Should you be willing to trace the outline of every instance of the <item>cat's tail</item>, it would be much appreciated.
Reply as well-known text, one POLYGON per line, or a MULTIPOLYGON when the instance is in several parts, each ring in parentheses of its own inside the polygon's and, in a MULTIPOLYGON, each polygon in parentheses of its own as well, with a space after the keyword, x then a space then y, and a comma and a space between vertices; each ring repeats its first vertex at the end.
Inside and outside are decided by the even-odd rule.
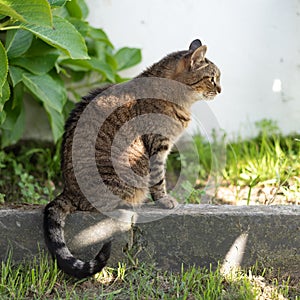
POLYGON ((64 228, 66 216, 75 210, 75 208, 71 206, 69 201, 65 197, 63 193, 45 207, 44 214, 44 235, 46 244, 53 258, 57 260, 58 267, 68 274, 80 279, 90 276, 101 271, 106 264, 111 252, 111 241, 104 244, 104 245, 94 259, 86 262, 80 260, 74 257, 66 245, 64 234, 64 228))

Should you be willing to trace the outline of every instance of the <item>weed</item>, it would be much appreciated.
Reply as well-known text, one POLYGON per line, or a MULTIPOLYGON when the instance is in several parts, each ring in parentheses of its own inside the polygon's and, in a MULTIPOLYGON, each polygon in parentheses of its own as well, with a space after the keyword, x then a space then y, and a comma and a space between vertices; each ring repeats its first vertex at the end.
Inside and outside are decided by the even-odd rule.
POLYGON ((210 268, 190 267, 186 269, 182 266, 180 272, 163 271, 148 263, 131 266, 130 264, 120 263, 117 268, 106 268, 100 273, 91 278, 78 281, 62 274, 58 269, 56 263, 49 260, 48 256, 42 250, 36 259, 18 264, 12 263, 12 256, 9 255, 7 261, 1 263, 0 284, 0 299, 12 299, 83 299, 183 299, 205 299, 209 300, 220 299, 246 299, 296 299, 297 290, 291 292, 290 282, 276 279, 269 281, 263 277, 267 274, 267 269, 261 272, 257 269, 246 272, 241 271, 225 276, 221 272, 219 267, 215 269, 210 268))
POLYGON ((19 203, 44 204, 53 198, 59 187, 58 187, 60 175, 60 162, 59 147, 54 149, 47 145, 45 147, 21 144, 21 145, 9 149, 0 151, 0 167, 1 171, 0 178, 0 203, 19 203))
MULTIPOLYGON (((268 120, 264 120, 256 123, 256 128, 258 132, 257 137, 246 140, 239 138, 235 141, 227 142, 225 133, 220 139, 214 133, 211 141, 207 141, 200 135, 194 136, 194 143, 197 149, 199 158, 199 162, 189 162, 191 166, 189 168, 185 166, 185 162, 176 151, 170 155, 167 167, 168 172, 178 174, 182 171, 188 179, 192 169, 194 174, 198 164, 198 178, 194 181, 189 180, 189 186, 183 181, 183 189, 195 190, 214 189, 212 196, 213 199, 229 200, 228 191, 233 195, 233 201, 245 200, 247 205, 254 200, 258 203, 264 204, 279 203, 299 203, 300 199, 300 160, 299 162, 300 149, 299 136, 282 136, 275 122, 268 120)), ((196 197, 191 197, 187 201, 191 203, 199 203, 203 194, 192 193, 196 197)), ((185 157, 189 157, 189 153, 185 153, 185 157)))
POLYGON ((6 262, 2 261, 1 266, 0 291, 1 299, 23 299, 38 298, 42 296, 46 297, 50 295, 61 273, 58 269, 56 263, 49 262, 47 255, 41 252, 39 256, 29 263, 21 263, 15 266, 12 261, 12 255, 10 253, 6 262))
MULTIPOLYGON (((202 197, 209 191, 209 199, 218 203, 229 203, 245 200, 245 204, 256 203, 265 204, 300 203, 300 145, 300 136, 282 136, 275 122, 267 120, 256 123, 257 137, 246 140, 238 139, 229 143, 225 134, 219 137, 214 132, 210 141, 198 134, 195 135, 193 141, 194 146, 192 150, 188 148, 180 154, 175 149, 169 156, 167 163, 167 178, 168 190, 174 190, 174 196, 183 199, 185 203, 202 203, 208 197, 202 197)), ((0 204, 22 202, 43 204, 53 199, 62 188, 60 170, 60 146, 54 147, 50 145, 36 144, 19 144, 9 149, 0 151, 0 204)))
MULTIPOLYGON (((249 203, 253 187, 274 187, 277 191, 274 196, 269 198, 267 202, 271 203, 278 194, 283 190, 282 187, 289 187, 294 180, 293 178, 299 178, 300 170, 299 153, 300 155, 300 145, 296 142, 296 138, 292 136, 288 136, 284 137, 280 135, 274 123, 263 122, 256 125, 259 126, 259 133, 256 138, 246 141, 239 141, 235 143, 231 143, 228 149, 227 156, 227 162, 226 167, 223 173, 224 178, 229 182, 234 182, 236 186, 243 187, 248 187, 249 191, 247 201, 249 203)), ((295 192, 291 197, 297 199, 295 192)))
POLYGON ((178 198, 182 197, 184 199, 184 203, 189 204, 187 203, 194 204, 200 204, 201 202, 201 198, 205 193, 204 191, 197 189, 190 183, 192 182, 185 180, 187 181, 185 181, 181 183, 181 187, 184 192, 184 194, 183 192, 184 197, 180 196, 175 193, 174 194, 175 198, 178 197, 178 198))

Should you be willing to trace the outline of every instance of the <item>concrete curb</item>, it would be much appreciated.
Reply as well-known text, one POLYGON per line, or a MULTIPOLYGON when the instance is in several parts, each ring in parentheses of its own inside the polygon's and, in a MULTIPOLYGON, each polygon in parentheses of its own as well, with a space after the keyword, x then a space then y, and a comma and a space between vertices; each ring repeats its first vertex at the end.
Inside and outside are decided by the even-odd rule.
MULTIPOLYGON (((132 255, 137 257, 141 261, 148 261, 155 262, 163 269, 179 270, 182 264, 188 266, 192 265, 207 266, 223 263, 224 272, 237 265, 250 266, 256 263, 266 267, 280 268, 300 277, 300 206, 223 206, 201 205, 182 205, 172 211, 151 208, 145 208, 130 212, 123 210, 118 211, 123 221, 111 219, 101 214, 80 212, 74 213, 68 217, 65 232, 67 243, 74 255, 86 259, 92 258, 98 251, 104 240, 113 236, 113 250, 109 265, 114 266, 119 261, 124 259, 124 249, 130 249, 132 255), (138 223, 140 221, 155 220, 151 222, 138 223), (131 224, 133 219, 137 221, 136 225, 131 224)), ((42 209, 28 210, 4 209, 0 211, 0 254, 1 260, 6 260, 8 249, 13 249, 13 259, 17 261, 37 254, 39 250, 45 248, 42 229, 42 209)))

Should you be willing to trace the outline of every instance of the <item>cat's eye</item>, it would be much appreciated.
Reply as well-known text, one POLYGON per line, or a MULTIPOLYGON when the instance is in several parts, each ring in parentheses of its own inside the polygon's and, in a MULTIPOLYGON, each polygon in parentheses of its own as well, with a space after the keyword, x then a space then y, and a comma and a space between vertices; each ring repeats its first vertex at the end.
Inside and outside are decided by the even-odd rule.
POLYGON ((215 86, 216 85, 215 78, 216 77, 211 77, 210 79, 211 83, 215 86))

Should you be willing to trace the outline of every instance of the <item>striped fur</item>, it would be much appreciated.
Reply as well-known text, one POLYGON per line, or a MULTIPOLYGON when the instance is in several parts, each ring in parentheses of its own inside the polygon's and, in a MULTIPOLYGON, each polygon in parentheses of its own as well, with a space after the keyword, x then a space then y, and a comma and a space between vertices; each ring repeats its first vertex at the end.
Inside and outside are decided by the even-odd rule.
MULTIPOLYGON (((78 278, 88 277, 100 271, 105 266, 110 255, 111 241, 106 242, 95 258, 87 262, 75 258, 67 247, 64 236, 64 226, 67 215, 76 211, 94 211, 95 209, 81 188, 77 178, 83 179, 88 186, 88 194, 99 198, 104 203, 111 203, 110 194, 103 190, 99 189, 98 181, 91 176, 90 167, 95 159, 98 173, 109 190, 114 195, 121 201, 112 203, 110 209, 125 205, 136 205, 142 203, 149 192, 157 204, 164 208, 172 208, 177 205, 177 201, 167 194, 166 190, 164 165, 169 152, 175 142, 187 126, 190 120, 190 106, 196 101, 195 94, 201 95, 200 99, 211 99, 221 92, 220 83, 220 70, 211 62, 205 58, 206 46, 202 46, 200 40, 194 40, 190 46, 189 50, 172 53, 139 75, 135 80, 148 77, 171 79, 184 84, 190 92, 178 100, 171 102, 167 99, 145 98, 141 99, 129 98, 124 100, 114 98, 110 93, 111 86, 107 86, 95 91, 78 103, 70 115, 66 123, 62 146, 62 160, 61 165, 65 187, 63 192, 55 199, 46 206, 44 213, 44 233, 47 246, 51 254, 57 261, 60 268, 66 273, 78 278), (93 140, 89 138, 88 130, 80 145, 80 150, 84 153, 80 157, 80 168, 75 173, 72 151, 74 135, 81 116, 86 112, 88 108, 92 108, 88 118, 88 128, 95 129, 100 115, 108 109, 113 109, 97 133, 96 141, 93 145, 95 152, 95 156, 84 155, 88 150, 93 140), (124 145, 127 136, 118 144, 113 146, 113 142, 119 131, 126 124, 135 118, 150 114, 157 116, 163 115, 173 120, 172 126, 166 126, 164 120, 157 120, 156 124, 149 122, 142 122, 141 126, 148 130, 145 134, 138 136, 128 145, 124 145), (143 186, 135 185, 135 177, 128 174, 128 162, 133 173, 144 178, 143 186), (164 129, 164 135, 156 132, 157 127, 164 129), (112 148, 115 152, 115 166, 112 160, 112 148)), ((130 88, 134 80, 122 86, 125 90, 130 88)))

